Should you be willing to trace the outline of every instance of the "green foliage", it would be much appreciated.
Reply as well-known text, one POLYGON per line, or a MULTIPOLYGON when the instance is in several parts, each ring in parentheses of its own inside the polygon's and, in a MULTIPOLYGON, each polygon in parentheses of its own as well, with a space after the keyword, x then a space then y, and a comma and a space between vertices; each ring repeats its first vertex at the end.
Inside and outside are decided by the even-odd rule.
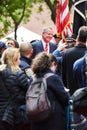
MULTIPOLYGON (((55 20, 55 8, 54 1, 56 0, 13 0, 15 1, 11 0, 0 0, 0 37, 4 35, 4 34, 8 32, 9 29, 14 28, 14 30, 17 30, 18 27, 21 22, 27 23, 25 22, 29 21, 29 18, 31 14, 31 10, 33 6, 33 4, 39 3, 38 10, 36 10, 38 14, 39 13, 42 11, 43 11, 43 9, 41 3, 44 2, 45 2, 51 11, 52 13, 51 17, 54 22, 55 20)), ((69 0, 70 8, 71 6, 71 0, 69 0)))
POLYGON ((54 4, 54 0, 50 0, 52 4, 54 4))
POLYGON ((37 13, 41 13, 43 10, 43 9, 42 5, 39 5, 38 9, 36 11, 37 13))
POLYGON ((28 19, 31 13, 32 3, 33 5, 32 1, 28 0, 15 0, 13 3, 13 0, 0 0, 0 17, 1 15, 0 19, 1 27, 1 32, 4 32, 2 35, 8 31, 10 27, 11 29, 14 25, 14 27, 16 30, 17 28, 22 21, 26 22, 28 19))

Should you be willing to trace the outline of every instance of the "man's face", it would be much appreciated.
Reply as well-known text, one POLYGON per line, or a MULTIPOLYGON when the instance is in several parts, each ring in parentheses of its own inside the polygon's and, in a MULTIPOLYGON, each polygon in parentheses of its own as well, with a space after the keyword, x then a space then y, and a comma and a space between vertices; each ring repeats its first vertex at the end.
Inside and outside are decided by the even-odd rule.
POLYGON ((53 30, 49 29, 47 31, 42 33, 43 40, 47 43, 49 43, 53 37, 53 30))

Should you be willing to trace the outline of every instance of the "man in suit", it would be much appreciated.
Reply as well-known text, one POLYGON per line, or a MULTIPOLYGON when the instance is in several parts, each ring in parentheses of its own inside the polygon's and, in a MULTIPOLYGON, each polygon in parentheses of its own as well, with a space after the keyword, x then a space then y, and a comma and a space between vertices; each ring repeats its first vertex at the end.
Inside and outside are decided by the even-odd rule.
POLYGON ((42 39, 36 42, 34 42, 32 43, 33 51, 33 57, 32 55, 33 58, 39 53, 43 51, 45 51, 47 53, 52 53, 57 47, 57 45, 56 44, 51 42, 51 41, 53 37, 53 29, 50 27, 44 27, 42 31, 42 39))
POLYGON ((78 32, 77 40, 77 44, 73 47, 69 49, 68 49, 63 53, 62 66, 62 75, 63 81, 66 87, 70 89, 70 94, 72 95, 75 90, 77 89, 77 85, 75 83, 73 76, 73 65, 75 61, 83 56, 84 56, 86 50, 87 50, 86 46, 87 32, 87 26, 84 26, 80 27, 80 28, 78 32))

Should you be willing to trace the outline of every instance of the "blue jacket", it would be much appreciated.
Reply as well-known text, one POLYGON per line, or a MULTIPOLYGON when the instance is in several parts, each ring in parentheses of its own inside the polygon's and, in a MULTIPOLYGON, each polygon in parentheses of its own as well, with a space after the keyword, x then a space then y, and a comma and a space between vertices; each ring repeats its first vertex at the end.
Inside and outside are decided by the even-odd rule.
POLYGON ((21 69, 23 70, 27 68, 30 68, 31 63, 31 59, 23 56, 21 56, 20 61, 21 61, 20 64, 21 69))
POLYGON ((56 49, 53 53, 53 54, 56 58, 58 62, 61 62, 62 60, 62 52, 56 49))
POLYGON ((75 63, 73 65, 73 69, 74 79, 78 87, 78 88, 83 87, 85 87, 86 86, 85 81, 84 71, 85 59, 84 61, 85 57, 84 55, 83 57, 75 61, 75 63))
POLYGON ((62 59, 63 51, 59 51, 57 48, 53 53, 53 54, 56 58, 58 62, 58 64, 56 73, 60 75, 61 77, 62 75, 62 59))

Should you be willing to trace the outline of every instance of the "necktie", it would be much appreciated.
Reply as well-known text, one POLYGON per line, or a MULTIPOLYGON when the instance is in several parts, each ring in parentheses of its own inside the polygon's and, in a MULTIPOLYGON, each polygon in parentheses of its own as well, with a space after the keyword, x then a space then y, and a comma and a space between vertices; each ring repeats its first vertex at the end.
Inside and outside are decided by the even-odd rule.
POLYGON ((47 42, 44 50, 46 53, 48 53, 48 44, 47 42))

